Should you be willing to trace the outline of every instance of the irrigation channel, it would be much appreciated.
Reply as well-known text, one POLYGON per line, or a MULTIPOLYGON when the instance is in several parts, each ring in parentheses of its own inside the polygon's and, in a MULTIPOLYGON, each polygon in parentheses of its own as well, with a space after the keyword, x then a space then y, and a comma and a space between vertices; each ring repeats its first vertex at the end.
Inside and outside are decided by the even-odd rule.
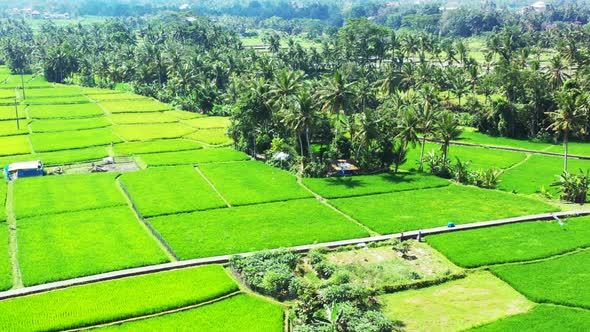
MULTIPOLYGON (((344 246, 357 245, 361 246, 373 242, 380 242, 395 239, 415 239, 430 235, 467 230, 517 223, 556 219, 570 217, 590 215, 590 209, 556 212, 522 216, 457 225, 453 227, 440 227, 410 231, 392 234, 345 240, 297 246, 288 249, 298 252, 306 252, 315 248, 328 248, 332 249, 344 246)), ((128 277, 210 264, 225 264, 234 256, 251 256, 256 252, 246 252, 237 254, 217 256, 172 262, 136 268, 127 269, 83 277, 10 290, 0 293, 0 300, 24 296, 74 286, 128 277)))

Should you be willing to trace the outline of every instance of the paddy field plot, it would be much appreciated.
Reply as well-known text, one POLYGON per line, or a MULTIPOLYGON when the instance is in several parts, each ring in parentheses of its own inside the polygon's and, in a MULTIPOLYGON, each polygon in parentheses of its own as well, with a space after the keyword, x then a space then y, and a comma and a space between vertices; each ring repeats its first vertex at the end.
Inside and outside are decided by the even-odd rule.
POLYGON ((490 269, 496 275, 533 301, 541 303, 551 303, 569 306, 576 306, 588 309, 590 308, 590 274, 590 251, 586 250, 581 252, 534 263, 529 263, 499 266, 495 266, 490 269))
POLYGON ((118 174, 114 173, 102 173, 98 174, 90 174, 51 176, 18 179, 14 184, 14 199, 13 206, 17 219, 33 216, 46 215, 56 213, 70 212, 123 205, 127 204, 125 197, 115 181, 118 174))
POLYGON ((313 178, 304 178, 303 183, 313 191, 325 198, 349 197, 392 192, 430 188, 441 187, 450 185, 450 181, 435 176, 418 173, 382 173, 384 174, 359 176, 345 177, 313 178))
POLYGON ((139 124, 162 123, 169 123, 178 122, 179 120, 176 116, 162 112, 151 112, 149 113, 129 113, 111 114, 110 118, 114 123, 119 124, 139 124))
POLYGON ((192 141, 180 139, 168 139, 164 140, 157 140, 141 142, 132 142, 116 144, 114 147, 114 151, 116 155, 129 155, 142 154, 166 152, 195 150, 202 149, 201 145, 192 141))
POLYGON ((447 187, 347 198, 335 199, 330 201, 334 206, 358 220, 376 232, 384 234, 446 226, 449 221, 457 224, 498 219, 553 211, 557 209, 539 200, 493 190, 487 190, 469 186, 452 185, 447 187))
POLYGON ((69 104, 79 104, 90 103, 90 101, 87 97, 82 95, 76 96, 64 96, 42 97, 27 97, 24 102, 25 104, 30 105, 46 105, 69 104))
MULTIPOLYGON (((526 194, 532 194, 540 191, 542 186, 557 198, 558 187, 550 186, 557 180, 559 175, 563 172, 563 158, 547 156, 532 155, 526 162, 504 173, 500 178, 498 188, 507 191, 513 191, 526 194)), ((568 164, 569 172, 578 173, 581 168, 585 173, 590 167, 590 160, 569 159, 568 164)))
POLYGON ((110 93, 94 93, 88 94, 90 98, 96 101, 102 102, 113 101, 122 101, 153 100, 153 99, 143 96, 131 93, 124 92, 120 93, 116 92, 114 93, 108 92, 110 93))
POLYGON ((74 212, 19 219, 17 223, 18 255, 23 282, 27 286, 68 279, 128 268, 161 263, 168 261, 166 255, 128 206, 74 212))
POLYGON ((39 159, 43 162, 45 166, 54 166, 65 165, 79 162, 94 161, 99 160, 110 155, 105 147, 92 147, 82 149, 68 150, 30 154, 0 157, 0 167, 16 162, 30 161, 39 159))
POLYGON ((546 151, 550 149, 554 146, 560 146, 549 143, 541 142, 537 142, 529 140, 515 139, 506 137, 492 136, 483 133, 477 132, 475 128, 466 128, 460 136, 457 142, 483 145, 488 146, 505 147, 525 150, 540 151, 546 151))
POLYGON ((3 222, 0 222, 0 291, 7 290, 12 287, 12 271, 10 259, 9 254, 9 232, 7 223, 3 222))
POLYGON ((6 156, 22 154, 27 154, 31 153, 31 146, 29 142, 28 137, 24 135, 20 135, 18 136, 10 136, 0 137, 0 147, 2 147, 0 150, 0 156, 6 156))
MULTIPOLYGON (((520 162, 524 161, 526 157, 526 153, 516 152, 504 151, 478 147, 449 146, 449 157, 452 162, 456 162, 457 157, 463 162, 469 162, 472 170, 493 168, 502 169, 508 168, 520 162)), ((402 166, 404 168, 418 168, 420 156, 420 145, 417 145, 414 149, 410 150, 407 157, 407 163, 402 166)), ((433 143, 427 143, 425 149, 425 157, 430 151, 434 151, 440 154, 441 145, 433 143)))
POLYGON ((590 247, 590 217, 568 218, 565 225, 561 226, 555 221, 543 221, 522 223, 441 234, 427 237, 427 242, 457 264, 464 267, 475 267, 494 264, 523 261, 543 258, 561 254, 580 248, 590 247))
POLYGON ((29 89, 25 91, 27 98, 52 97, 59 98, 61 97, 80 96, 82 95, 82 90, 80 87, 72 86, 57 86, 41 89, 29 89))
POLYGON ((33 133, 55 132, 68 131, 75 131, 80 130, 102 128, 111 126, 111 122, 105 117, 95 117, 91 118, 69 119, 57 119, 53 120, 49 119, 45 120, 35 120, 30 123, 30 128, 33 133))
MULTIPOLYGON (((568 154, 576 156, 590 156, 590 143, 584 142, 575 142, 568 142, 568 154)), ((562 144, 552 145, 547 151, 556 153, 563 154, 564 148, 562 144)))
MULTIPOLYGON (((7 197, 7 184, 5 180, 5 176, 2 174, 0 177, 0 223, 4 221, 6 221, 5 205, 7 197)), ((0 164, 0 168, 3 168, 4 166, 0 164)))
POLYGON ((206 163, 213 163, 250 160, 250 157, 244 153, 230 148, 216 148, 214 149, 205 149, 185 151, 161 153, 145 154, 141 156, 142 161, 150 166, 163 166, 186 165, 190 165, 206 163))
POLYGON ((100 128, 98 129, 94 129, 66 132, 39 133, 30 135, 31 142, 36 152, 45 152, 83 148, 107 145, 123 141, 119 137, 114 134, 111 128, 100 128))
POLYGON ((6 121, 0 121, 0 136, 8 136, 21 135, 28 134, 29 132, 27 125, 28 121, 26 120, 22 120, 19 122, 19 126, 17 128, 17 122, 14 120, 10 120, 6 121))
POLYGON ((183 123, 188 125, 197 129, 223 129, 229 126, 229 117, 210 116, 208 117, 204 117, 188 120, 183 121, 183 123))
POLYGON ((384 306, 383 311, 385 315, 394 320, 400 320, 405 324, 408 331, 456 331, 491 322, 501 318, 529 311, 534 305, 523 296, 488 272, 479 272, 468 275, 466 278, 419 290, 409 290, 386 295, 380 296, 381 302, 384 306))
POLYGON ((62 330, 104 323, 183 307, 211 300, 238 290, 238 286, 227 274, 220 265, 211 265, 202 267, 175 270, 72 287, 39 294, 0 301, 0 330, 20 331, 62 330))
POLYGON ((152 124, 130 125, 119 125, 112 127, 115 133, 126 141, 145 141, 157 139, 163 139, 180 138, 194 131, 194 129, 178 123, 164 123, 160 124, 152 124))
POLYGON ((148 220, 163 237, 181 259, 204 257, 315 243, 362 237, 370 235, 364 229, 314 199, 304 199, 291 201, 203 211, 193 213, 172 215, 152 218, 148 220))
POLYGON ((197 130, 190 134, 186 136, 186 138, 205 143, 211 145, 226 145, 232 142, 231 138, 228 137, 226 133, 226 129, 203 129, 201 130, 197 130))
POLYGON ((156 330, 193 331, 197 330, 215 332, 235 331, 248 332, 266 331, 271 332, 283 332, 283 310, 281 306, 250 295, 238 294, 227 299, 190 310, 155 317, 107 327, 97 330, 102 331, 152 331, 156 330))
MULTIPOLYGON (((16 95, 15 91, 12 89, 1 89, 0 87, 0 99, 10 99, 11 102, 14 102, 16 95)), ((1 102, 3 103, 7 101, 2 100, 1 102)), ((1 83, 0 86, 1 88, 1 83)), ((1 80, 1 76, 0 78, 1 80)))
POLYGON ((151 168, 142 171, 127 173, 121 177, 121 181, 127 189, 140 212, 144 217, 217 208, 226 207, 225 203, 200 174, 191 166, 151 168))
POLYGON ((26 108, 30 118, 35 119, 76 118, 91 117, 102 116, 106 113, 97 104, 91 103, 87 103, 83 104, 71 104, 67 105, 63 104, 59 105, 32 105, 26 108))
POLYGON ((282 201, 301 198, 312 197, 312 194, 297 183, 296 177, 285 171, 272 167, 260 162, 252 161, 248 162, 200 165, 199 167, 205 175, 228 201, 233 205, 240 205, 276 201, 282 201))
POLYGON ((120 92, 115 90, 105 89, 93 87, 80 87, 81 91, 81 93, 87 95, 91 96, 94 95, 103 95, 118 94, 122 92, 120 92))
MULTIPOLYGON (((1 121, 8 120, 13 120, 11 121, 15 123, 16 126, 17 112, 14 106, 6 106, 0 105, 0 119, 1 121)), ((25 107, 21 105, 21 106, 18 107, 18 118, 21 119, 26 119, 27 115, 26 114, 25 107)))
MULTIPOLYGON (((145 98, 133 100, 109 101, 101 102, 101 105, 113 114, 118 113, 130 113, 153 112, 158 112, 162 111, 171 110, 172 108, 171 106, 154 100, 149 98, 145 98)), ((121 96, 119 95, 111 95, 114 96, 121 96)))
POLYGON ((163 114, 167 115, 171 115, 175 117, 179 120, 185 120, 203 117, 205 117, 205 115, 198 113, 185 111, 177 110, 171 110, 167 111, 164 111, 163 114))
POLYGON ((526 332, 549 331, 574 332, 581 332, 584 327, 590 326, 590 311, 582 309, 550 305, 537 305, 531 311, 524 313, 507 317, 485 325, 468 330, 471 332, 494 332, 513 331, 526 332))

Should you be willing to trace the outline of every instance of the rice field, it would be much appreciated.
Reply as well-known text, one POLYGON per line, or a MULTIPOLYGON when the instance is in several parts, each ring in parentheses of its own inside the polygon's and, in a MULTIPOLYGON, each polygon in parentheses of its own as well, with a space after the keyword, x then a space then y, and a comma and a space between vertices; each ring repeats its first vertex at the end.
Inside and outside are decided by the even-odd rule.
POLYGON ((114 147, 114 151, 116 155, 130 155, 141 154, 156 153, 180 151, 197 150, 203 148, 200 144, 188 140, 178 139, 168 139, 166 140, 156 140, 141 142, 129 142, 117 144, 114 147))
POLYGON ((0 291, 9 290, 12 286, 12 268, 10 263, 9 252, 9 236, 8 225, 4 222, 0 222, 0 291))
POLYGON ((191 165, 209 163, 217 163, 249 160, 251 158, 242 152, 227 148, 221 149, 207 149, 184 151, 160 153, 154 153, 141 155, 141 160, 146 164, 150 166, 164 166, 187 165, 191 165))
POLYGON ((36 120, 31 122, 30 126, 32 133, 58 132, 65 131, 77 131, 81 130, 102 128, 111 126, 111 122, 105 117, 97 117, 93 118, 68 119, 70 120, 60 119, 36 120))
POLYGON ((210 145, 226 145, 231 143, 232 141, 226 134, 226 129, 206 129, 202 130, 197 130, 185 136, 187 139, 191 139, 200 142, 210 145))
POLYGON ((513 331, 525 332, 548 331, 578 332, 590 325, 590 311, 582 309, 565 307, 550 305, 538 305, 528 312, 507 317, 494 322, 470 329, 469 332, 490 332, 513 331))
POLYGON ((27 108, 27 113, 31 119, 56 119, 79 118, 102 116, 106 113, 97 104, 91 103, 86 103, 84 104, 73 104, 65 105, 67 104, 53 105, 32 105, 27 108))
MULTIPOLYGON (((158 112, 162 111, 171 110, 172 108, 170 105, 164 104, 149 98, 143 98, 139 99, 129 100, 105 101, 101 101, 101 105, 105 108, 110 112, 114 114, 119 113, 130 113, 153 112, 158 112)), ((116 94, 114 95, 108 95, 111 97, 116 97, 118 98, 123 96, 123 94, 116 94)), ((97 100, 94 95, 93 99, 97 100)))
POLYGON ((168 114, 164 112, 152 112, 150 113, 126 113, 114 114, 110 115, 110 119, 116 124, 141 124, 164 123, 172 123, 180 121, 177 117, 172 114, 168 114))
POLYGON ((180 138, 194 131, 194 129, 178 123, 163 123, 161 124, 124 125, 118 125, 113 127, 114 133, 126 141, 147 141, 157 139, 165 139, 180 138))
POLYGON ((10 106, 6 106, 0 105, 0 121, 11 120, 15 123, 16 123, 15 119, 19 118, 20 119, 26 119, 26 112, 24 107, 20 106, 18 106, 18 111, 14 105, 10 106))
POLYGON ((109 145, 123 141, 113 132, 111 128, 100 128, 98 129, 92 129, 69 132, 36 133, 30 135, 31 142, 36 152, 46 152, 84 148, 98 146, 109 145))
POLYGON ((197 129, 226 129, 229 125, 229 117, 208 116, 210 117, 204 117, 188 120, 183 121, 184 124, 188 125, 197 129))
POLYGON ((14 120, 10 121, 0 121, 0 137, 4 136, 25 135, 29 133, 27 126, 28 122, 29 121, 23 120, 18 123, 14 120))
POLYGON ((0 137, 0 147, 3 147, 0 150, 0 156, 8 156, 13 155, 26 154, 31 153, 31 145, 27 136, 21 135, 19 136, 12 136, 0 137))

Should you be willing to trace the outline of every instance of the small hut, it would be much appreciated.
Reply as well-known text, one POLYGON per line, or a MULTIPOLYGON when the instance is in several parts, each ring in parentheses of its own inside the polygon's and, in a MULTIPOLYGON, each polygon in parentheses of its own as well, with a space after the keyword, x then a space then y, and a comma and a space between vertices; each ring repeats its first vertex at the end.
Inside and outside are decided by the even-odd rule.
POLYGON ((13 180, 19 178, 39 176, 44 176, 44 169, 43 164, 41 160, 37 160, 35 161, 31 161, 14 163, 9 165, 4 168, 5 172, 9 180, 13 180))
POLYGON ((355 175, 361 169, 356 165, 355 165, 353 161, 343 159, 339 159, 334 162, 331 166, 333 171, 337 173, 338 176, 348 176, 355 175))

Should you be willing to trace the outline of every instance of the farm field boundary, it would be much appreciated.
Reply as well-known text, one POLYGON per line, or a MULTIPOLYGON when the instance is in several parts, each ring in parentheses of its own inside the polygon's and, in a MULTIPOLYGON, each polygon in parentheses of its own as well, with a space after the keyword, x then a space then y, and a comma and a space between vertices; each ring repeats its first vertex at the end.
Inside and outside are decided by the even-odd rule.
MULTIPOLYGON (((24 296, 77 285, 81 285, 139 275, 210 264, 221 264, 226 263, 230 260, 232 256, 252 256, 254 252, 240 253, 242 254, 217 256, 179 261, 136 268, 127 269, 60 281, 2 292, 0 292, 0 300, 24 296)), ((315 248, 335 248, 344 246, 364 244, 371 242, 379 242, 397 238, 402 239, 416 238, 422 236, 502 225, 515 223, 536 221, 557 218, 577 216, 590 215, 590 210, 577 210, 575 211, 570 211, 539 214, 487 221, 458 225, 452 228, 444 227, 439 227, 378 236, 322 243, 303 245, 289 248, 297 252, 306 252, 315 248)))

